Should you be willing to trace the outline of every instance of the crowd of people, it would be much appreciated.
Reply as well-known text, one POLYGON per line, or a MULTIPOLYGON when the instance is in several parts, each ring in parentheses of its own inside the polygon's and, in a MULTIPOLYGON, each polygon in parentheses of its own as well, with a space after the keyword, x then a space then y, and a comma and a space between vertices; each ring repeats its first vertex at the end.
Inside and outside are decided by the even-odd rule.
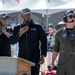
POLYGON ((47 38, 47 50, 52 52, 55 41, 55 35, 57 31, 55 28, 51 27, 49 27, 47 38))
MULTIPOLYGON (((47 53, 47 51, 51 51, 52 53, 52 62, 49 64, 51 65, 50 69, 52 70, 52 69, 54 65, 55 60, 58 54, 59 54, 58 67, 56 73, 56 75, 74 75, 75 73, 75 67, 74 63, 75 59, 74 56, 75 58, 75 12, 74 10, 70 10, 66 11, 63 17, 63 21, 65 22, 65 27, 61 28, 62 29, 57 30, 52 26, 49 27, 48 34, 45 33, 45 31, 41 25, 35 22, 34 21, 32 18, 32 13, 30 9, 26 8, 21 10, 21 16, 23 20, 23 22, 16 25, 14 22, 14 20, 12 20, 12 24, 9 26, 11 26, 9 29, 8 24, 8 18, 11 18, 4 13, 0 14, 0 56, 7 56, 11 57, 11 47, 18 42, 19 46, 18 44, 19 50, 18 57, 20 57, 24 59, 26 59, 30 61, 35 63, 35 66, 32 66, 31 69, 31 75, 39 75, 40 65, 45 63, 43 62, 45 62, 44 57, 46 57, 47 53)), ((25 75, 27 74, 22 74, 25 75)))

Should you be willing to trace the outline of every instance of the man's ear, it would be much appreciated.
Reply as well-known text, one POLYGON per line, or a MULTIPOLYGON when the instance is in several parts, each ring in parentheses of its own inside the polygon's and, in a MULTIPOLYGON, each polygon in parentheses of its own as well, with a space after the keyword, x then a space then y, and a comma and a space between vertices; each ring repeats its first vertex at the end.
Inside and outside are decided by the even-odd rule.
POLYGON ((22 19, 23 17, 23 15, 21 14, 22 19))

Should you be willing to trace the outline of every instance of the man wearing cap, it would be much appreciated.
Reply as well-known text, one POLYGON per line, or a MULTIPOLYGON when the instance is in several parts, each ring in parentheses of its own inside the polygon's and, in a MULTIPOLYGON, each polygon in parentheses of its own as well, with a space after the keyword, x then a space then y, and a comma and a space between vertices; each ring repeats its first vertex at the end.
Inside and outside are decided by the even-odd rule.
POLYGON ((74 10, 67 10, 65 14, 64 15, 63 19, 66 24, 64 28, 61 29, 56 33, 55 40, 54 50, 52 54, 52 61, 51 65, 53 68, 54 62, 59 52, 58 66, 57 73, 56 75, 75 75, 75 62, 74 64, 75 60, 75 28, 74 24, 75 16, 74 10))
POLYGON ((11 34, 8 33, 8 29, 9 30, 7 27, 8 23, 8 19, 7 21, 8 17, 5 13, 1 13, 0 16, 0 56, 11 56, 11 51, 9 37, 10 39, 11 34))
POLYGON ((26 8, 22 10, 21 14, 22 20, 23 18, 23 23, 21 23, 17 26, 15 27, 13 33, 14 35, 12 40, 12 44, 13 44, 19 41, 19 57, 26 59, 35 63, 35 66, 33 67, 31 67, 31 75, 39 75, 40 64, 43 64, 44 62, 44 57, 46 57, 47 47, 47 38, 45 33, 42 27, 41 26, 41 25, 35 23, 31 18, 31 14, 32 14, 30 9, 26 8), (41 41, 41 49, 39 49, 39 41, 41 41), (14 38, 14 42, 13 40, 14 38))

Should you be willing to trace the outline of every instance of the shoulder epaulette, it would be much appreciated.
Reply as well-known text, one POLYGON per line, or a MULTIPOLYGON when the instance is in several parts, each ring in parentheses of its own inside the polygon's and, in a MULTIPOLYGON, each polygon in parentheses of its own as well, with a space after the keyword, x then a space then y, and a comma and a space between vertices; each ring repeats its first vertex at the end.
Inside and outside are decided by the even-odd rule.
POLYGON ((65 30, 66 27, 61 27, 63 28, 58 29, 58 31, 65 30))

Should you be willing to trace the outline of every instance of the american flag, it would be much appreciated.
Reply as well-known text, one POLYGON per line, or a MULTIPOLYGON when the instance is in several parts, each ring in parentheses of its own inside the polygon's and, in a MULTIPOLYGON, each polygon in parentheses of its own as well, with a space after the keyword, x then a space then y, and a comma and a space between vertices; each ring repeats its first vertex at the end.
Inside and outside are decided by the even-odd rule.
POLYGON ((20 3, 20 0, 15 0, 16 2, 20 3))

